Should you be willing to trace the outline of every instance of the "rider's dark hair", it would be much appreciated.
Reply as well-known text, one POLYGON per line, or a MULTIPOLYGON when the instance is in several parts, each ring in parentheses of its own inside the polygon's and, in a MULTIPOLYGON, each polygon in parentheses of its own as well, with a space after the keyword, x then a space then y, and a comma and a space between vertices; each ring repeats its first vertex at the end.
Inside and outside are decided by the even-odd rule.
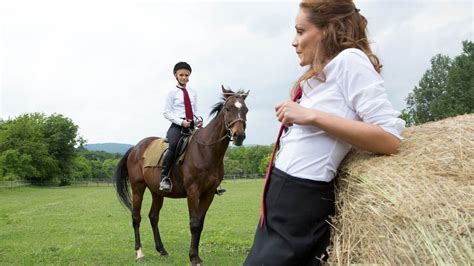
POLYGON ((178 70, 183 69, 190 70, 188 71, 192 72, 191 66, 188 63, 184 62, 178 62, 174 67, 173 72, 174 76, 178 70))

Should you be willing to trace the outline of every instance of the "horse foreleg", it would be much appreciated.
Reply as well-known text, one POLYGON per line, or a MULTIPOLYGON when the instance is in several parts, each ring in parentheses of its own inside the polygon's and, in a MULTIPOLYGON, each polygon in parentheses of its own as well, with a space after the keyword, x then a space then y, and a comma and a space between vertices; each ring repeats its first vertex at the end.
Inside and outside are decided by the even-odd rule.
POLYGON ((203 228, 205 216, 214 196, 214 192, 213 191, 204 195, 203 195, 198 199, 195 198, 193 199, 188 196, 188 204, 190 219, 191 243, 190 247, 189 256, 192 265, 199 265, 202 261, 199 256, 199 245, 201 234, 203 228))
POLYGON ((132 222, 134 230, 135 242, 136 259, 139 260, 144 260, 144 253, 142 252, 141 245, 139 229, 141 220, 141 213, 140 215, 144 190, 146 188, 144 184, 137 184, 132 188, 133 194, 133 200, 132 205, 133 203, 132 214, 132 222))
POLYGON ((149 218, 150 222, 153 232, 156 250, 160 253, 161 256, 167 256, 168 254, 163 245, 160 234, 158 226, 159 218, 159 214, 162 207, 164 198, 160 195, 156 193, 152 192, 152 203, 151 208, 149 214, 149 218))

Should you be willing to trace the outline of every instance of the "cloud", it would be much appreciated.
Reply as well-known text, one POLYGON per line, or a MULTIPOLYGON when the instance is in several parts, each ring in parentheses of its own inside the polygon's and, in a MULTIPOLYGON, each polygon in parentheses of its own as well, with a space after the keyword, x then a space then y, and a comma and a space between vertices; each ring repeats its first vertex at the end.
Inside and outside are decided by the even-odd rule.
POLYGON ((388 94, 395 108, 400 110, 405 107, 405 98, 418 83, 425 71, 430 68, 430 59, 438 53, 446 54, 453 57, 461 53, 463 40, 472 40, 472 24, 473 20, 472 13, 467 10, 472 10, 472 3, 460 1, 447 2, 443 1, 428 2, 424 1, 396 1, 388 3, 384 2, 370 6, 375 9, 369 13, 374 15, 368 19, 372 35, 372 40, 375 40, 374 47, 384 66, 383 73, 388 94), (390 12, 379 12, 383 10, 390 10, 390 12))
MULTIPOLYGON (((168 2, 111 0, 97 1, 20 1, 3 1, 0 5, 0 74, 0 117, 6 118, 29 112, 60 113, 69 117, 80 126, 80 132, 90 143, 103 142, 120 142, 133 144, 150 135, 164 136, 170 123, 162 117, 165 93, 176 84, 172 74, 172 66, 179 61, 188 61, 194 69, 189 85, 198 91, 200 111, 206 119, 212 105, 220 100, 220 84, 236 89, 250 90, 247 140, 247 144, 271 144, 278 126, 274 113, 274 106, 287 98, 292 84, 303 71, 291 45, 294 35, 294 20, 298 7, 297 1, 287 2, 168 2)), ((370 34, 374 49, 384 64, 384 76, 388 94, 395 107, 400 110, 404 107, 404 99, 429 66, 429 59, 437 53, 445 53, 451 56, 461 53, 461 40, 472 38, 472 2, 384 1, 357 1, 358 6, 369 21, 370 34)))

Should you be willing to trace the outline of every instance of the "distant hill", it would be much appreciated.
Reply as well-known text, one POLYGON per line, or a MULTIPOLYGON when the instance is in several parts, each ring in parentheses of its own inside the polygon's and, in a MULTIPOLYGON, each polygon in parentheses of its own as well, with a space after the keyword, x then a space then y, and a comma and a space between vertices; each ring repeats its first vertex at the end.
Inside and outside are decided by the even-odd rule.
POLYGON ((94 151, 103 151, 111 153, 115 153, 124 154, 129 148, 133 146, 133 145, 128 144, 116 143, 98 143, 94 144, 85 144, 84 146, 87 150, 94 151))

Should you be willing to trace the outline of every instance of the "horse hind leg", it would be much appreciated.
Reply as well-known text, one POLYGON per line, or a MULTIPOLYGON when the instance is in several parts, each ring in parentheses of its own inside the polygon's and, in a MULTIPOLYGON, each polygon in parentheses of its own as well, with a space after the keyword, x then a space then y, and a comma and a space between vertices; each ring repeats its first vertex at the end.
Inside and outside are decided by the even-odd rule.
POLYGON ((159 218, 159 214, 161 209, 163 205, 164 197, 156 193, 152 192, 152 203, 149 214, 149 218, 153 233, 154 237, 155 245, 156 250, 160 253, 161 256, 168 256, 168 252, 166 251, 162 242, 158 226, 159 218))
POLYGON ((143 252, 141 243, 139 230, 141 219, 141 213, 140 215, 144 191, 145 191, 146 187, 144 183, 137 183, 132 186, 133 195, 132 206, 132 223, 134 230, 135 241, 135 245, 136 259, 140 261, 143 261, 145 257, 143 252))

